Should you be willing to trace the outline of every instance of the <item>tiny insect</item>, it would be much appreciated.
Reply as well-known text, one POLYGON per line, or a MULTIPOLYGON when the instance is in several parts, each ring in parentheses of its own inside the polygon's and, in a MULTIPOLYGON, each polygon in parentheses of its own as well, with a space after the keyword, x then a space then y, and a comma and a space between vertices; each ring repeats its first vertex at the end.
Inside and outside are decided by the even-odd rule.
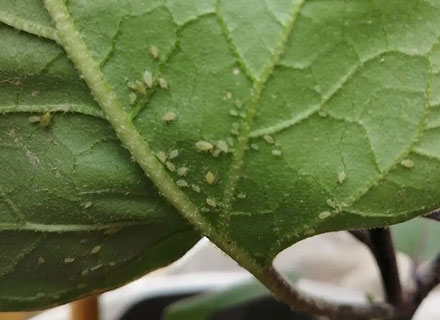
POLYGON ((159 54, 159 49, 155 46, 154 45, 150 47, 150 52, 152 56, 156 59, 158 58, 159 54))
POLYGON ((212 149, 213 149, 213 145, 210 143, 206 141, 200 140, 195 143, 196 148, 200 151, 208 151, 212 149))
POLYGON ((214 183, 215 179, 215 178, 214 174, 210 171, 208 171, 205 175, 205 179, 208 184, 211 185, 214 183))
POLYGON ((45 128, 47 128, 51 123, 52 114, 49 112, 45 112, 40 118, 40 125, 45 128))

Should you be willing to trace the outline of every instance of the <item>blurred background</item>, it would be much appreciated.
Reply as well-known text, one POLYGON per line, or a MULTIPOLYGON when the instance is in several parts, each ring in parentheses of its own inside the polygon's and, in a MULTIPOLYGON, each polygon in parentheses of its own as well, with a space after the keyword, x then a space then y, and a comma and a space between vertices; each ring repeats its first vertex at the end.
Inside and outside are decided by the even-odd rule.
MULTIPOLYGON (((293 314, 284 306, 274 301, 266 290, 253 280, 249 273, 241 268, 206 239, 202 240, 182 258, 169 266, 154 272, 118 289, 103 294, 97 298, 97 306, 94 298, 40 312, 24 313, 0 313, 0 320, 90 320, 95 320, 98 307, 101 320, 131 320, 144 319, 180 320, 267 319, 268 315, 272 319, 314 319, 305 315, 293 314)), ((373 300, 382 300, 383 296, 379 272, 371 253, 366 247, 347 232, 336 232, 309 238, 283 251, 275 260, 275 267, 289 278, 300 290, 338 302, 363 303, 373 300)), ((399 252, 397 257, 402 284, 407 288, 413 286, 413 275, 417 268, 421 268, 440 251, 440 224, 423 218, 419 218, 392 227, 395 244, 399 252)), ((413 320, 425 320, 440 319, 440 287, 430 294, 416 314, 413 320)))

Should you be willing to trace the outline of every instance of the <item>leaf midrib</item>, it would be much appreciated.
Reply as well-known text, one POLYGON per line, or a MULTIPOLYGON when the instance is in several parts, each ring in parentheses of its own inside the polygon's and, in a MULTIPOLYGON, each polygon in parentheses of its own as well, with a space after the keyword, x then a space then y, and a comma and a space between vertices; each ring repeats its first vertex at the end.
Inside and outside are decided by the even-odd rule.
POLYGON ((263 266, 243 248, 237 246, 230 238, 211 227, 194 203, 187 198, 186 194, 182 192, 153 153, 148 144, 140 134, 131 119, 129 114, 125 112, 119 100, 108 84, 98 64, 93 58, 75 25, 63 0, 43 0, 55 24, 61 44, 80 73, 109 121, 122 144, 127 148, 147 176, 156 186, 165 198, 198 230, 209 238, 223 250, 254 274, 260 274, 263 266))
MULTIPOLYGON (((241 169, 243 165, 246 148, 248 144, 258 104, 265 86, 281 56, 284 53, 286 44, 291 33, 296 19, 299 13, 306 0, 300 0, 297 2, 293 0, 287 21, 280 33, 270 58, 266 63, 259 77, 254 81, 250 99, 246 111, 246 116, 242 124, 241 130, 238 139, 238 144, 235 150, 230 170, 225 184, 223 202, 223 209, 221 213, 222 229, 227 228, 236 186, 240 177, 241 169)), ((244 64, 245 70, 250 69, 244 64)))

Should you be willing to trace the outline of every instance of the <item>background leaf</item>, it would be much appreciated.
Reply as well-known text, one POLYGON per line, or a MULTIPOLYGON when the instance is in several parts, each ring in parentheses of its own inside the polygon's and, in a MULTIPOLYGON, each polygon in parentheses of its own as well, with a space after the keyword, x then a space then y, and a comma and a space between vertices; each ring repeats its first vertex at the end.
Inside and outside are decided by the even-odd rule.
MULTIPOLYGON (((254 278, 238 283, 226 288, 205 293, 176 302, 170 305, 165 311, 161 319, 164 320, 203 320, 207 319, 215 313, 224 310, 239 306, 243 304, 263 298, 271 297, 271 293, 261 284, 254 278)), ((289 280, 294 283, 297 279, 297 277, 290 275, 289 280)))

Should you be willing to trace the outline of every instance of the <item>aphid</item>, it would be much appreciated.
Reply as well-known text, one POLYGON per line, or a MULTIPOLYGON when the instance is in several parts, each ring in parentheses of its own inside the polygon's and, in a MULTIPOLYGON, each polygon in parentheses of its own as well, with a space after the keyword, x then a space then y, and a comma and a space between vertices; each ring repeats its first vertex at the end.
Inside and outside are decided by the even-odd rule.
POLYGON ((216 158, 220 155, 221 151, 222 150, 216 149, 215 149, 211 151, 211 154, 214 155, 212 156, 216 158))
POLYGON ((216 208, 217 206, 216 201, 214 199, 208 198, 207 197, 206 202, 210 207, 216 208))
POLYGON ((321 93, 321 87, 319 85, 315 85, 314 88, 315 92, 320 93, 321 93))
POLYGON ((129 95, 129 103, 132 105, 136 102, 137 98, 137 96, 135 92, 131 92, 129 95))
POLYGON ((268 135, 264 135, 263 138, 268 144, 274 144, 274 138, 272 136, 268 135))
POLYGON ((214 174, 210 171, 208 171, 205 175, 205 179, 208 184, 211 185, 214 183, 215 179, 215 178, 214 174))
POLYGON ((251 149, 252 149, 256 151, 260 150, 259 149, 259 148, 258 144, 254 143, 253 143, 250 145, 251 149))
POLYGON ((64 259, 64 263, 68 264, 71 263, 72 263, 76 260, 73 258, 67 257, 69 258, 66 258, 64 259))
POLYGON ((237 198, 241 199, 245 199, 246 198, 246 194, 242 193, 239 193, 237 196, 237 198))
POLYGON ((201 212, 208 213, 210 212, 210 209, 205 207, 202 207, 200 210, 201 212))
POLYGON ((138 80, 137 80, 133 82, 132 81, 128 83, 129 88, 140 93, 144 95, 146 94, 146 87, 144 83, 138 80))
POLYGON ((338 176, 338 180, 339 184, 342 184, 346 178, 346 173, 344 171, 340 171, 342 172, 339 172, 338 176))
POLYGON ((216 146, 221 152, 228 153, 229 148, 227 143, 223 140, 219 140, 216 145, 216 146))
POLYGON ((156 155, 159 160, 163 163, 165 163, 167 161, 167 157, 165 153, 166 152, 160 151, 156 154, 156 155))
POLYGON ((169 157, 170 159, 174 159, 174 158, 178 157, 179 153, 179 150, 175 149, 171 151, 170 152, 169 157))
POLYGON ((102 246, 98 245, 94 247, 93 247, 91 251, 89 252, 92 254, 96 254, 101 250, 102 246))
POLYGON ((177 186, 182 187, 187 187, 189 186, 187 182, 184 180, 181 179, 176 181, 177 186))
POLYGON ((30 116, 28 119, 30 123, 39 123, 41 118, 40 116, 30 116))
POLYGON ((163 121, 167 123, 170 123, 176 120, 177 116, 176 113, 172 112, 169 112, 165 113, 163 117, 163 121))
POLYGON ((159 49, 155 46, 154 45, 150 47, 150 52, 155 59, 157 59, 159 55, 159 49))
POLYGON ((304 232, 304 235, 310 235, 314 234, 315 230, 311 228, 310 229, 306 229, 304 232))
POLYGON ((227 100, 231 99, 232 95, 232 93, 231 92, 227 92, 226 95, 226 99, 229 99, 227 100))
POLYGON ((208 151, 212 149, 213 147, 214 146, 210 143, 206 141, 201 140, 195 143, 196 148, 200 151, 208 151))
POLYGON ((175 165, 169 161, 167 161, 166 164, 166 166, 168 169, 169 170, 172 172, 174 172, 176 169, 175 165))
POLYGON ((189 170, 187 167, 181 167, 177 169, 177 174, 180 176, 186 176, 189 170))
POLYGON ((41 257, 38 258, 38 263, 41 264, 45 263, 45 259, 41 257))
POLYGON ((238 75, 240 73, 240 69, 238 68, 234 68, 233 70, 233 74, 236 75, 238 75))
POLYGON ((38 97, 40 95, 40 91, 32 91, 31 96, 34 97, 38 97))
POLYGON ((237 110, 233 109, 230 109, 229 111, 229 115, 230 115, 235 117, 239 115, 238 114, 237 110))
POLYGON ((194 184, 192 184, 191 187, 193 190, 194 191, 197 193, 200 193, 201 190, 200 187, 194 184))
POLYGON ((233 135, 239 135, 239 131, 238 130, 233 128, 233 129, 230 130, 230 133, 233 135))
POLYGON ((227 137, 229 138, 226 138, 227 143, 231 146, 234 146, 234 139, 231 137, 227 137))
POLYGON ((271 151, 272 155, 275 156, 281 156, 282 154, 280 150, 276 149, 275 149, 271 151))
POLYGON ((93 204, 91 201, 89 201, 85 203, 84 208, 86 208, 86 209, 91 207, 93 204))
POLYGON ((401 161, 401 165, 405 167, 406 168, 410 169, 414 167, 414 162, 410 159, 405 159, 401 161))
POLYGON ((325 219, 329 217, 330 215, 331 217, 331 212, 327 211, 324 211, 320 213, 319 216, 320 219, 325 219))
POLYGON ((148 88, 151 88, 153 85, 153 78, 152 73, 147 70, 145 70, 143 74, 143 80, 145 84, 146 84, 148 88))
POLYGON ((49 126, 51 122, 52 114, 49 112, 45 112, 40 118, 40 125, 45 128, 49 126))
POLYGON ((166 80, 164 78, 160 77, 158 80, 160 87, 164 89, 168 89, 168 84, 166 80))

